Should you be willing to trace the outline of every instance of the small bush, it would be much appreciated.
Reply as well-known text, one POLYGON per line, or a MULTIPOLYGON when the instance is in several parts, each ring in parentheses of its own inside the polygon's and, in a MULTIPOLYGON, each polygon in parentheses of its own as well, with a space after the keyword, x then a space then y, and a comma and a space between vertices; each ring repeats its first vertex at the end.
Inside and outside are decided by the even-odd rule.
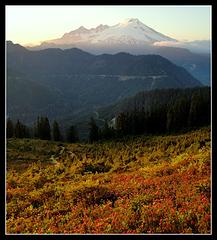
POLYGON ((201 183, 200 184, 196 186, 196 191, 197 193, 201 193, 205 195, 206 196, 208 197, 206 198, 210 198, 211 194, 211 189, 209 184, 207 184, 203 183, 205 184, 201 183))
POLYGON ((89 172, 94 173, 94 174, 97 173, 104 173, 110 171, 111 167, 112 166, 105 165, 105 163, 83 163, 82 168, 80 172, 82 174, 89 172))
POLYGON ((75 191, 72 195, 74 204, 76 204, 80 202, 82 202, 85 206, 98 205, 106 203, 107 201, 111 201, 112 202, 112 206, 114 206, 114 204, 118 197, 117 197, 115 193, 111 191, 104 187, 96 186, 97 187, 94 186, 90 187, 85 187, 82 189, 75 191))

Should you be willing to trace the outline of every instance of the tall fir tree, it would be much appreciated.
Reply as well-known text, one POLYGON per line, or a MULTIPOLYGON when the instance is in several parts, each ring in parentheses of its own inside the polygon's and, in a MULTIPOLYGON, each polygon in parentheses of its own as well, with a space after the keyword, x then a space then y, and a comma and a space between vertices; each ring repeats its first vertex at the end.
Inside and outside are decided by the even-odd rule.
POLYGON ((91 117, 89 124, 89 142, 92 143, 99 140, 99 129, 97 125, 96 124, 95 120, 91 117))
POLYGON ((210 88, 206 89, 200 89, 192 95, 190 107, 188 123, 189 127, 198 127, 211 124, 210 123, 211 118, 210 97, 210 88))
POLYGON ((17 138, 28 138, 30 137, 30 133, 28 128, 24 124, 19 121, 21 120, 17 120, 14 130, 14 136, 17 138))
POLYGON ((124 135, 129 134, 128 130, 129 126, 127 126, 128 122, 128 118, 127 113, 122 112, 120 113, 119 113, 116 119, 117 130, 120 135, 124 135))
POLYGON ((7 138, 12 138, 14 135, 14 126, 12 121, 9 117, 7 120, 7 138))
POLYGON ((59 125, 57 121, 54 121, 53 124, 52 132, 53 134, 53 140, 56 141, 61 141, 62 139, 61 133, 60 132, 59 125))
POLYGON ((38 117, 37 120, 35 131, 35 136, 43 140, 51 140, 51 130, 49 121, 47 117, 38 117))
POLYGON ((18 119, 15 126, 15 128, 14 133, 16 138, 23 138, 24 137, 24 133, 22 124, 18 119))
POLYGON ((45 117, 43 121, 43 138, 41 139, 47 140, 51 140, 51 130, 49 121, 47 117, 45 117))
POLYGON ((71 125, 67 131, 66 134, 66 140, 71 143, 74 143, 78 141, 79 140, 77 130, 75 126, 71 125))
POLYGON ((36 138, 39 138, 39 131, 40 119, 38 115, 36 122, 34 124, 34 131, 33 129, 34 133, 34 137, 36 138))
POLYGON ((200 125, 200 120, 201 104, 202 106, 200 95, 198 92, 194 92, 196 93, 193 93, 191 100, 189 115, 188 122, 189 127, 196 127, 200 125))
POLYGON ((104 139, 109 139, 115 136, 115 131, 110 127, 109 126, 107 121, 105 121, 104 125, 101 131, 101 138, 104 139))
POLYGON ((167 124, 166 126, 167 132, 171 132, 173 131, 174 123, 174 109, 172 105, 171 104, 168 108, 167 113, 167 124))

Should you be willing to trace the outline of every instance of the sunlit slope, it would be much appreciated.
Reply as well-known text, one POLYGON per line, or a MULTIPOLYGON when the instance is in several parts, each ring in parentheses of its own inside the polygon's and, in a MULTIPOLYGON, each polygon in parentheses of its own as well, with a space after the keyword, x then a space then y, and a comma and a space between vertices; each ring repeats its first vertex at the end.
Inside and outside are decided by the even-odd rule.
POLYGON ((121 141, 106 142, 94 144, 73 144, 57 143, 39 140, 19 140, 9 139, 7 148, 7 233, 14 233, 193 233, 210 233, 211 229, 210 222, 210 128, 203 129, 176 136, 150 136, 127 138, 121 141))

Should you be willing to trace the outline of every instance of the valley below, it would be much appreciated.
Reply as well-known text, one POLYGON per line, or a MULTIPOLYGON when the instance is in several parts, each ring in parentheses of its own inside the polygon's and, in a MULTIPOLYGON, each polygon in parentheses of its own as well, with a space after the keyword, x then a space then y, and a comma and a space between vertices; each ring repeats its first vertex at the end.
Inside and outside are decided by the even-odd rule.
MULTIPOLYGON (((63 126, 68 126, 71 124, 78 125, 82 132, 87 131, 81 126, 93 113, 101 108, 106 107, 133 96, 142 91, 151 91, 157 89, 169 89, 202 87, 204 85, 185 69, 175 64, 162 56, 153 54, 147 55, 132 55, 128 53, 121 52, 114 54, 108 54, 94 55, 77 48, 65 49, 46 49, 38 51, 31 51, 18 44, 14 44, 8 40, 7 45, 7 57, 8 61, 7 72, 7 111, 8 117, 14 121, 19 120, 32 127, 35 121, 38 116, 47 116, 51 121, 56 120, 63 126)), ((82 134, 81 138, 85 138, 85 134, 82 134)))

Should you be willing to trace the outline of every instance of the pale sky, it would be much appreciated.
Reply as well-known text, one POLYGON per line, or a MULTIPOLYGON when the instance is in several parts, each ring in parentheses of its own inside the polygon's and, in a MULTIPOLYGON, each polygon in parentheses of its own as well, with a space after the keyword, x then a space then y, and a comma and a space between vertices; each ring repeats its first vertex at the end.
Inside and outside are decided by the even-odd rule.
POLYGON ((110 26, 117 24, 127 18, 137 18, 146 25, 163 34, 181 41, 206 40, 211 39, 211 6, 180 6, 176 5, 172 6, 166 6, 130 5, 131 6, 124 5, 116 6, 108 5, 94 6, 88 5, 84 6, 66 5, 29 5, 24 6, 18 5, 6 5, 6 39, 22 45, 37 44, 46 40, 63 37, 61 36, 65 33, 74 30, 81 26, 88 28, 96 27, 100 24, 106 24, 110 26))

